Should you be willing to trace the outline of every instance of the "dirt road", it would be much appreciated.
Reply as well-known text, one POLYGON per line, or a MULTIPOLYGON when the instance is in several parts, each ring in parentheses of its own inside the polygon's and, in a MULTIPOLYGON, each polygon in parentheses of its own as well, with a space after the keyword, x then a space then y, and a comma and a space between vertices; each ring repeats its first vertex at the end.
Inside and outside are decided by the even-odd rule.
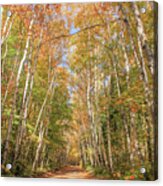
POLYGON ((92 179, 94 178, 93 174, 87 171, 82 169, 78 166, 67 166, 65 167, 64 167, 61 169, 55 172, 49 172, 45 173, 41 176, 39 177, 50 178, 57 178, 72 179, 92 179))

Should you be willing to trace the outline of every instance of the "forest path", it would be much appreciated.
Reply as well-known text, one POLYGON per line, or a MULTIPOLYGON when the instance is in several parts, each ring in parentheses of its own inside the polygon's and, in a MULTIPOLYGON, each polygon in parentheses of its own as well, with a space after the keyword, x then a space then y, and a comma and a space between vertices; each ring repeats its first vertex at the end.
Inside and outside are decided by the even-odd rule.
POLYGON ((91 179, 95 178, 92 173, 89 172, 83 169, 78 166, 66 166, 55 172, 48 172, 42 175, 41 177, 48 178, 57 178, 72 179, 91 179))

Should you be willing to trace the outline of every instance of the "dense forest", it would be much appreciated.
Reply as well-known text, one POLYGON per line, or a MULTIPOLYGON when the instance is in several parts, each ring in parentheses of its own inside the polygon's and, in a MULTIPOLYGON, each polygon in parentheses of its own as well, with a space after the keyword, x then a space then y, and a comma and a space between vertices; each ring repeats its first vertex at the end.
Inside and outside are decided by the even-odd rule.
POLYGON ((157 176, 157 105, 155 101, 157 97, 157 70, 156 65, 157 57, 156 34, 157 28, 157 4, 153 2, 119 3, 99 3, 79 3, 34 5, 6 5, 1 8, 1 95, 1 128, 2 176, 45 177, 45 173, 54 173, 61 169, 70 170, 69 166, 78 167, 72 171, 80 170, 88 172, 96 179, 107 179, 154 180, 157 176), (139 171, 142 166, 145 170, 144 175, 139 171), (12 168, 8 170, 5 164, 11 164, 12 168))

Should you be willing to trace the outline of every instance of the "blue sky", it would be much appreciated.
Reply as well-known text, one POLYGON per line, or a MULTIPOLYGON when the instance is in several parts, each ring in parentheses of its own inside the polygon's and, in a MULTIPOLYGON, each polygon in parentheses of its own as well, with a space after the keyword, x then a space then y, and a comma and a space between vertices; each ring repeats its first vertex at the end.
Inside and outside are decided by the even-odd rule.
POLYGON ((70 32, 70 34, 74 34, 80 30, 80 28, 76 28, 75 29, 74 24, 72 24, 70 30, 69 34, 70 32))

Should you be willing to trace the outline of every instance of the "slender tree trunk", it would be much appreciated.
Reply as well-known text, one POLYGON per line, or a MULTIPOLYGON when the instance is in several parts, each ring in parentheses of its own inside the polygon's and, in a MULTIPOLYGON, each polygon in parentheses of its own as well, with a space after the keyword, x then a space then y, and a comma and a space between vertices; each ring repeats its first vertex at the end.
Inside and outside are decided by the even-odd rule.
POLYGON ((147 55, 148 62, 148 66, 152 75, 154 74, 154 56, 147 42, 147 38, 145 33, 143 24, 141 18, 140 13, 138 7, 136 3, 132 3, 133 10, 134 12, 137 25, 137 27, 138 37, 141 42, 141 47, 144 52, 145 50, 145 52, 147 55))
MULTIPOLYGON (((108 109, 106 109, 107 123, 106 122, 107 126, 107 147, 108 157, 109 167, 112 174, 114 170, 113 163, 112 147, 111 140, 111 134, 110 121, 110 117, 108 109)), ((109 78, 108 87, 108 91, 109 89, 108 93, 105 94, 105 95, 107 99, 108 95, 111 95, 111 75, 109 78)), ((117 86, 119 87, 119 85, 117 82, 117 86)))
POLYGON ((32 171, 36 171, 35 170, 37 166, 40 155, 41 150, 43 143, 43 138, 45 129, 43 125, 43 122, 41 122, 39 134, 39 137, 38 144, 35 156, 32 167, 32 171))
POLYGON ((90 69, 88 69, 87 72, 87 103, 88 115, 90 126, 91 132, 91 136, 93 148, 94 154, 95 166, 98 165, 99 165, 99 160, 97 152, 98 152, 97 147, 97 139, 96 128, 94 120, 94 113, 92 109, 92 107, 90 95, 91 80, 90 77, 91 79, 90 74, 90 69))
POLYGON ((52 89, 55 77, 55 70, 52 78, 51 81, 51 82, 48 89, 45 97, 40 110, 38 116, 36 123, 36 125, 33 133, 35 133, 39 125, 41 117, 47 102, 47 100, 52 89))
POLYGON ((85 167, 87 162, 86 157, 85 148, 84 147, 84 143, 82 142, 80 142, 80 150, 82 163, 82 167, 86 168, 85 167))
POLYGON ((5 93, 4 97, 2 101, 2 106, 1 110, 3 111, 3 108, 5 104, 8 94, 10 85, 13 79, 15 74, 14 75, 16 68, 17 70, 18 58, 19 54, 19 50, 18 50, 14 61, 15 61, 13 69, 10 75, 9 81, 8 81, 5 93))
POLYGON ((101 126, 100 128, 99 131, 100 129, 99 134, 100 145, 101 147, 102 153, 104 164, 104 165, 108 170, 109 166, 107 156, 107 155, 104 142, 104 137, 103 136, 101 126))
MULTIPOLYGON (((133 157, 131 153, 131 141, 129 131, 129 129, 125 115, 126 115, 121 108, 121 114, 124 125, 125 133, 126 134, 127 146, 128 152, 130 156, 130 162, 133 162, 133 157)), ((110 54, 110 57, 112 61, 113 67, 114 72, 116 81, 117 91, 118 96, 120 99, 121 94, 120 85, 117 69, 117 61, 115 56, 110 54)))
MULTIPOLYGON (((13 25, 14 17, 12 18, 12 20, 8 28, 7 32, 6 32, 6 28, 4 27, 5 31, 4 34, 5 34, 5 32, 6 32, 6 35, 5 36, 2 36, 2 41, 1 41, 1 45, 3 45, 5 41, 7 40, 11 31, 12 25, 13 25)), ((10 19, 10 17, 7 17, 7 19, 6 20, 7 22, 6 23, 9 24, 7 23, 8 21, 7 20, 9 20, 10 19), (9 19, 8 18, 9 18, 9 19)), ((7 27, 7 25, 5 25, 7 27)))
POLYGON ((9 16, 8 15, 5 21, 4 26, 2 30, 2 33, 1 38, 2 38, 1 42, 1 46, 2 46, 5 36, 8 24, 11 17, 9 16))
MULTIPOLYGON (((41 155, 42 155, 41 158, 40 168, 43 169, 44 168, 45 158, 47 146, 45 142, 43 145, 43 149, 41 155)), ((46 126, 45 133, 45 137, 49 136, 48 135, 48 126, 46 126)))
POLYGON ((113 160, 112 151, 111 138, 111 134, 110 125, 109 116, 107 119, 107 135, 108 149, 108 155, 110 170, 112 174, 114 170, 113 167, 113 160))
POLYGON ((124 57, 125 64, 125 68, 126 78, 127 88, 129 88, 130 80, 130 76, 129 78, 130 74, 129 76, 130 71, 130 67, 129 60, 126 48, 125 42, 124 29, 122 24, 121 23, 120 21, 121 28, 122 32, 121 30, 121 44, 124 57))
POLYGON ((28 36, 27 35, 26 45, 24 50, 23 57, 20 63, 20 65, 18 71, 16 82, 16 85, 18 88, 19 84, 20 76, 22 71, 23 65, 26 59, 28 51, 30 39, 31 32, 34 20, 34 17, 30 22, 28 36))
POLYGON ((9 142, 11 134, 12 129, 12 125, 13 121, 15 108, 16 104, 17 97, 19 84, 21 72, 22 72, 23 65, 26 59, 27 54, 29 45, 30 38, 30 34, 32 27, 34 19, 32 19, 29 26, 29 30, 26 42, 26 45, 24 50, 23 57, 20 63, 16 80, 16 86, 14 94, 12 109, 10 116, 9 122, 8 125, 7 135, 6 137, 4 150, 3 157, 3 164, 5 164, 5 161, 6 163, 9 147, 9 142))
POLYGON ((21 145, 22 140, 25 127, 25 126, 22 125, 22 120, 24 120, 24 119, 23 115, 24 117, 25 106, 27 95, 27 94, 29 83, 31 72, 31 66, 30 62, 31 64, 32 55, 32 51, 33 47, 31 47, 30 51, 28 65, 27 63, 28 68, 27 72, 25 85, 24 90, 23 96, 22 105, 20 113, 20 115, 22 119, 19 124, 17 135, 15 148, 14 161, 15 161, 18 155, 20 145, 21 145))

